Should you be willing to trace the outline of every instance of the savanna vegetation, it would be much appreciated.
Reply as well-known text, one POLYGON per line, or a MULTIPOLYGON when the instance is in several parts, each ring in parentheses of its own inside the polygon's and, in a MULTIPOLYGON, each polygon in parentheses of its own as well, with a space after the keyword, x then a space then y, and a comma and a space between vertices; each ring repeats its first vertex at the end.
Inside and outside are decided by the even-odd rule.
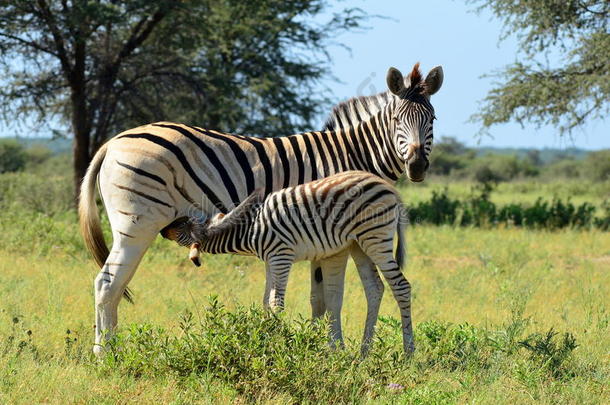
MULTIPOLYGON (((406 360, 401 352, 397 307, 387 290, 384 299, 377 338, 371 355, 363 361, 357 357, 366 313, 364 295, 353 264, 348 269, 343 319, 348 340, 345 350, 330 350, 326 338, 326 323, 309 321, 309 270, 305 263, 297 264, 290 278, 286 312, 276 316, 264 313, 260 305, 264 282, 262 264, 253 259, 233 256, 206 256, 202 268, 192 267, 184 249, 159 238, 144 259, 131 285, 136 293, 136 305, 121 304, 121 330, 108 355, 98 361, 91 354, 93 315, 92 279, 97 271, 80 238, 72 205, 71 167, 64 155, 34 152, 43 146, 24 148, 11 143, 10 148, 20 148, 26 162, 21 170, 0 175, 0 403, 135 403, 150 402, 173 403, 262 402, 285 403, 321 402, 490 403, 604 403, 609 401, 610 365, 607 354, 610 319, 607 297, 610 293, 610 236, 597 226, 567 226, 559 230, 543 226, 522 228, 508 224, 460 224, 453 220, 439 226, 416 222, 408 229, 409 255, 407 274, 414 287, 414 315, 417 350, 414 357, 406 360)), ((600 208, 607 197, 607 183, 582 179, 517 178, 498 182, 486 198, 501 207, 511 203, 531 207, 539 196, 550 202, 554 197, 600 208)), ((487 184, 438 173, 430 183, 401 185, 404 200, 413 208, 436 202, 440 196, 463 203, 480 197, 487 184)), ((577 163, 585 166, 590 154, 577 163)))
MULTIPOLYGON (((13 128, 25 127, 52 133, 59 141, 39 143, 21 140, 0 140, 0 403, 101 404, 129 403, 361 403, 610 404, 610 194, 610 152, 471 149, 452 138, 436 139, 429 179, 421 184, 399 183, 410 217, 407 276, 412 282, 416 353, 407 359, 401 351, 398 310, 387 288, 372 351, 366 359, 359 358, 359 342, 366 316, 364 294, 352 263, 348 267, 343 315, 346 348, 336 351, 327 346, 327 321, 310 321, 308 264, 298 263, 290 276, 286 312, 272 315, 260 309, 265 280, 261 262, 237 256, 208 256, 197 269, 187 259, 187 251, 159 237, 145 257, 131 284, 137 304, 121 303, 120 330, 101 359, 93 357, 93 279, 98 270, 84 248, 78 229, 73 199, 91 157, 108 136, 135 125, 158 120, 193 121, 227 131, 274 135, 313 129, 331 100, 323 82, 331 77, 328 48, 339 33, 363 29, 368 17, 360 9, 347 7, 317 25, 314 18, 328 12, 326 0, 87 1, 0 1, 1 118, 13 128)), ((495 84, 471 119, 486 129, 503 122, 554 126, 565 135, 608 113, 610 2, 595 0, 469 1, 473 9, 490 10, 502 23, 506 37, 515 34, 522 53, 515 63, 497 72, 495 84), (552 66, 546 57, 554 53, 560 56, 552 66)))

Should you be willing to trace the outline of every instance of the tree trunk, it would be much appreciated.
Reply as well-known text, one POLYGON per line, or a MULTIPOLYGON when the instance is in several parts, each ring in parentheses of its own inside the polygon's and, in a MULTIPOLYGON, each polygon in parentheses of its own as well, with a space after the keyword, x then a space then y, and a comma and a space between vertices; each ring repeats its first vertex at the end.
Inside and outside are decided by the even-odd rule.
POLYGON ((73 160, 74 174, 73 174, 75 206, 78 206, 78 198, 80 193, 81 183, 91 160, 90 147, 91 124, 89 121, 87 110, 84 81, 79 85, 73 86, 71 98, 72 108, 72 129, 74 134, 73 153, 73 160))

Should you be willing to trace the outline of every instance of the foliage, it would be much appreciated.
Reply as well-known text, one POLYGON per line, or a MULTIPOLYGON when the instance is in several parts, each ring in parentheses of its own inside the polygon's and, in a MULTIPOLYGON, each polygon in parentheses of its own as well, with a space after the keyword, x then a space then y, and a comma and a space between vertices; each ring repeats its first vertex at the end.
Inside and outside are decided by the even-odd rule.
POLYGON ((496 183, 513 181, 518 179, 531 178, 558 179, 575 179, 579 178, 595 182, 604 182, 610 180, 610 150, 603 150, 587 152, 580 150, 560 150, 510 149, 506 150, 489 148, 470 148, 452 137, 443 137, 435 144, 431 158, 430 172, 434 175, 441 176, 447 176, 454 179, 468 179, 483 183, 488 182, 496 183))
POLYGON ((558 229, 568 227, 581 228, 596 227, 603 230, 609 230, 610 218, 606 202, 601 206, 607 211, 600 217, 595 216, 596 208, 591 204, 586 202, 581 205, 576 206, 569 201, 564 202, 560 199, 555 198, 550 202, 538 198, 533 205, 529 206, 519 203, 513 203, 499 207, 490 200, 490 194, 493 188, 489 182, 474 188, 474 192, 468 199, 460 200, 449 197, 447 190, 441 192, 433 191, 431 200, 420 202, 408 208, 408 215, 410 223, 426 223, 438 225, 447 224, 461 226, 489 226, 493 225, 516 226, 551 229, 558 229))
POLYGON ((516 33, 524 62, 516 62, 493 76, 500 80, 483 101, 481 112, 473 115, 473 119, 482 123, 484 127, 513 120, 521 123, 530 122, 539 126, 547 124, 558 126, 562 133, 569 132, 592 119, 606 117, 610 107, 610 60, 607 56, 610 52, 610 3, 605 0, 571 0, 567 1, 539 0, 526 1, 518 0, 470 0, 470 4, 476 4, 478 10, 489 9, 501 20, 504 26, 503 39, 516 33), (554 52, 562 56, 557 66, 549 66, 543 58, 554 52))
POLYGON ((0 176, 0 207, 6 210, 17 209, 17 211, 24 210, 32 213, 50 216, 63 213, 69 210, 72 206, 73 186, 66 176, 56 175, 25 173, 11 173, 0 176))
POLYGON ((575 378, 579 371, 570 361, 572 352, 577 346, 572 334, 566 334, 562 343, 556 345, 553 330, 545 335, 536 332, 524 338, 516 348, 509 347, 512 342, 498 338, 510 332, 503 329, 493 330, 464 323, 454 324, 432 320, 420 323, 416 328, 415 333, 419 349, 415 358, 405 358, 400 351, 400 321, 389 317, 381 317, 378 335, 368 358, 361 360, 352 346, 342 350, 332 350, 327 343, 327 323, 298 319, 286 319, 285 314, 275 315, 254 307, 247 308, 239 307, 234 311, 229 311, 213 296, 197 320, 190 311, 182 316, 178 335, 150 324, 132 325, 121 333, 109 344, 107 353, 99 366, 99 372, 103 375, 117 371, 138 378, 163 375, 177 375, 183 378, 211 377, 233 385, 246 399, 255 400, 265 394, 277 392, 287 393, 291 403, 316 402, 350 403, 357 402, 364 396, 376 398, 389 388, 401 390, 405 387, 393 382, 398 375, 410 372, 419 375, 441 370, 450 372, 461 371, 481 372, 494 367, 506 367, 507 358, 526 360, 518 348, 529 354, 531 365, 547 371, 552 378, 575 378))
POLYGON ((474 158, 475 152, 464 145, 455 138, 451 137, 442 137, 439 142, 436 142, 434 146, 431 158, 431 173, 442 175, 450 175, 455 171, 463 168, 468 165, 469 161, 474 158))
POLYGON ((271 0, 241 1, 199 0, 189 1, 167 0, 121 2, 80 0, 71 2, 13 0, 0 2, 0 67, 4 77, 0 93, 5 119, 12 122, 25 118, 38 122, 59 117, 63 128, 69 122, 75 139, 74 158, 74 186, 76 191, 92 155, 108 136, 126 128, 160 120, 184 121, 214 129, 262 135, 290 134, 309 127, 328 101, 323 91, 316 91, 321 79, 329 74, 328 47, 341 32, 359 29, 365 17, 359 8, 347 8, 331 16, 326 24, 315 24, 312 17, 325 12, 327 3, 323 0, 305 0, 293 1, 271 0))
POLYGON ((566 361, 569 360, 571 353, 578 347, 576 340, 572 334, 568 333, 563 334, 562 341, 558 343, 554 340, 558 333, 551 329, 545 334, 534 333, 529 336, 524 340, 519 343, 528 350, 533 358, 546 368, 556 377, 564 376, 567 372, 566 361))
POLYGON ((13 140, 0 140, 0 173, 15 172, 23 170, 26 165, 27 156, 23 147, 17 142, 13 140))
POLYGON ((610 150, 602 150, 598 151, 592 152, 586 156, 584 164, 584 172, 586 177, 591 179, 594 181, 601 181, 601 182, 610 180, 610 150))

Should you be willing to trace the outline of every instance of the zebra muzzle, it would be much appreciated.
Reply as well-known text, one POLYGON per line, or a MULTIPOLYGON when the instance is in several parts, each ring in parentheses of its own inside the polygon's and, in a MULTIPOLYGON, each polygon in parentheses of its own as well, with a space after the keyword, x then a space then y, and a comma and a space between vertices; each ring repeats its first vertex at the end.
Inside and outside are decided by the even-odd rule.
POLYGON ((195 266, 200 267, 201 263, 199 257, 199 250, 200 246, 199 243, 193 243, 190 248, 189 257, 189 258, 193 263, 195 266))

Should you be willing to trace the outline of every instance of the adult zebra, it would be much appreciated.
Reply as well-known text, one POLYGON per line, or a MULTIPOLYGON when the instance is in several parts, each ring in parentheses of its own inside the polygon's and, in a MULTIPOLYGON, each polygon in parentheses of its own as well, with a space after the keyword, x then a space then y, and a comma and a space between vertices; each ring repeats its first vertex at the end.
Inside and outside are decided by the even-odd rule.
MULTIPOLYGON (((253 138, 167 122, 151 124, 129 130, 117 135, 101 147, 94 157, 83 180, 79 208, 81 230, 87 246, 101 269, 95 280, 96 334, 94 352, 101 353, 104 339, 110 337, 117 324, 117 308, 122 293, 129 299, 127 286, 146 250, 160 231, 180 218, 196 215, 205 216, 230 210, 257 188, 262 187, 266 193, 349 170, 364 170, 394 183, 405 170, 411 181, 422 181, 429 164, 428 156, 431 150, 434 111, 429 99, 442 86, 443 76, 442 67, 435 67, 423 80, 417 63, 405 79, 397 69, 390 68, 387 77, 389 91, 374 96, 351 99, 337 106, 330 117, 327 131, 304 133, 281 138, 253 138), (100 193, 104 202, 112 230, 113 244, 110 252, 105 243, 94 198, 95 183, 98 176, 100 193)), ((343 294, 344 263, 329 263, 321 268, 319 263, 312 262, 312 312, 315 317, 330 312, 333 339, 341 339, 340 313, 343 294)), ((365 288, 368 308, 366 325, 375 324, 371 320, 377 317, 383 286, 373 263, 357 246, 350 252, 355 261, 365 288)), ((367 327, 364 340, 374 332, 367 327)))

